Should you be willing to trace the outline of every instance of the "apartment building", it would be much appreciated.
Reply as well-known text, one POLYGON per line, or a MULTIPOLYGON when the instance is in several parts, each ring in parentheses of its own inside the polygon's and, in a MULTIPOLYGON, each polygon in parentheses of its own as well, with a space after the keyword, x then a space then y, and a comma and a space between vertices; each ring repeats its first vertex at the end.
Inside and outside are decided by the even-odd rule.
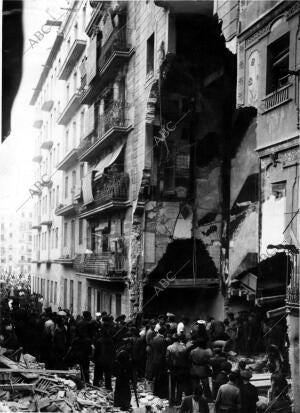
POLYGON ((5 279, 7 275, 31 275, 32 241, 32 213, 31 208, 25 208, 17 213, 2 205, 0 209, 0 278, 5 279))
POLYGON ((257 272, 253 271, 254 266, 248 266, 248 271, 244 271, 241 277, 248 295, 256 296, 255 303, 265 311, 268 319, 281 319, 286 317, 289 337, 289 355, 292 378, 292 388, 294 395, 293 411, 299 411, 300 390, 299 385, 299 232, 299 172, 298 168, 299 156, 299 69, 300 65, 299 54, 299 2, 287 1, 265 1, 261 2, 243 1, 240 10, 240 31, 238 39, 237 103, 241 110, 256 109, 255 126, 251 133, 255 135, 256 145, 255 149, 258 157, 258 178, 257 182, 259 211, 258 220, 258 237, 250 229, 247 231, 250 242, 257 237, 258 243, 258 263, 257 272))
POLYGON ((129 313, 138 307, 148 313, 167 310, 190 315, 223 315, 223 297, 219 288, 226 273, 226 224, 228 209, 224 204, 226 184, 222 178, 228 155, 224 143, 230 126, 228 121, 235 107, 235 88, 234 55, 227 49, 218 20, 213 17, 213 2, 169 2, 165 1, 117 2, 73 2, 67 18, 61 25, 31 101, 36 107, 37 146, 34 160, 37 164, 35 205, 34 246, 37 255, 33 289, 44 294, 46 305, 70 307, 76 315, 84 309, 94 312, 105 310, 113 314, 129 313), (171 274, 173 279, 166 288, 162 287, 163 279, 171 274), (150 299, 151 307, 144 306, 150 299), (220 88, 225 91, 220 97, 220 88))
POLYGON ((77 149, 83 136, 85 125, 85 106, 81 106, 80 99, 81 76, 80 65, 86 54, 87 39, 85 28, 90 10, 89 2, 72 2, 65 19, 61 22, 53 45, 30 102, 36 109, 36 117, 33 125, 36 131, 36 145, 33 160, 36 164, 35 180, 30 191, 34 199, 33 234, 34 266, 32 284, 33 291, 41 293, 44 297, 44 303, 55 310, 59 307, 68 308, 79 315, 85 307, 86 286, 85 279, 75 275, 73 268, 73 262, 76 254, 86 252, 86 223, 78 218, 78 207, 81 197, 81 181, 86 172, 86 164, 78 161, 77 149))

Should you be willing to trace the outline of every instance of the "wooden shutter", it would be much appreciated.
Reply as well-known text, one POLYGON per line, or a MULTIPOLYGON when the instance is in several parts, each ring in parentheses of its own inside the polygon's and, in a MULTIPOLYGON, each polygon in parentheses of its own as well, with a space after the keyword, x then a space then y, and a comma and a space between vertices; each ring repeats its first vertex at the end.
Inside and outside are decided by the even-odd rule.
POLYGON ((87 59, 87 84, 88 84, 93 80, 96 75, 97 69, 97 35, 94 36, 94 37, 90 39, 90 42, 88 50, 87 59))

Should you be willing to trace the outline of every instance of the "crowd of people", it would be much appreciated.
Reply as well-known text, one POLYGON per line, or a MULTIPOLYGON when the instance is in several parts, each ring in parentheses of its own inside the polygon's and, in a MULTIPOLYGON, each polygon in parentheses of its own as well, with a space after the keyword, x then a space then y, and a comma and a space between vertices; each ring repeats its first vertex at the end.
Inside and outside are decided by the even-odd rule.
MULTIPOLYGON (((24 311, 16 299, 9 308, 2 312, 0 345, 6 349, 8 355, 18 355, 21 351, 33 355, 49 369, 56 370, 66 370, 76 365, 80 366, 82 380, 95 386, 104 386, 108 390, 113 390, 112 377, 115 377, 114 394, 114 405, 128 411, 131 405, 131 388, 136 389, 137 380, 145 380, 157 397, 169 399, 172 406, 180 406, 180 413, 204 412, 208 413, 208 403, 214 403, 216 413, 257 413, 258 392, 250 382, 252 375, 251 367, 242 359, 234 369, 231 357, 242 345, 246 354, 248 343, 238 331, 239 322, 233 314, 229 314, 223 322, 212 318, 190 322, 187 317, 183 317, 178 321, 174 314, 169 313, 154 319, 145 319, 140 312, 127 321, 125 314, 115 318, 105 312, 97 313, 94 320, 89 311, 84 311, 82 316, 73 317, 68 310, 60 308, 58 312, 52 312, 50 306, 41 313, 24 311)), ((288 396, 287 369, 285 361, 278 343, 268 343, 265 359, 260 362, 271 372, 271 385, 268 412, 289 412, 290 401, 288 396)), ((256 336, 253 331, 253 340, 256 336)))

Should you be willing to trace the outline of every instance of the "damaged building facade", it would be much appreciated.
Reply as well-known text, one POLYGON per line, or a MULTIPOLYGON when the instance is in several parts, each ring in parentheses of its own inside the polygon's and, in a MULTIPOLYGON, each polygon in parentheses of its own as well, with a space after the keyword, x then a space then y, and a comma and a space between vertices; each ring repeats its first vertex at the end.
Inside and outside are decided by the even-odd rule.
POLYGON ((46 281, 34 281, 34 290, 45 295, 47 304, 62 307, 73 305, 73 313, 104 311, 117 315, 139 309, 149 316, 169 311, 195 319, 213 316, 222 319, 226 311, 255 311, 270 319, 284 315, 287 294, 289 331, 297 338, 298 274, 297 254, 298 244, 298 179, 299 99, 297 39, 298 15, 297 2, 281 1, 253 2, 252 1, 207 1, 75 2, 82 16, 80 23, 69 16, 60 26, 57 39, 49 56, 50 72, 43 72, 34 100, 42 106, 43 119, 37 119, 34 125, 44 131, 42 124, 51 116, 57 120, 52 139, 40 138, 34 159, 38 164, 36 180, 47 171, 53 175, 52 184, 36 194, 34 248, 36 252, 36 275, 46 281), (51 104, 44 102, 44 89, 52 75, 63 97, 56 93, 51 104), (47 212, 46 203, 52 208, 52 219, 44 219, 39 211, 47 212), (72 142, 58 160, 56 155, 68 141, 72 142), (69 32, 75 33, 74 45, 70 44, 69 32), (55 75, 55 67, 61 59, 62 67, 55 75), (74 93, 70 90, 76 77, 78 82, 74 93), (54 304, 55 282, 59 287, 54 304))

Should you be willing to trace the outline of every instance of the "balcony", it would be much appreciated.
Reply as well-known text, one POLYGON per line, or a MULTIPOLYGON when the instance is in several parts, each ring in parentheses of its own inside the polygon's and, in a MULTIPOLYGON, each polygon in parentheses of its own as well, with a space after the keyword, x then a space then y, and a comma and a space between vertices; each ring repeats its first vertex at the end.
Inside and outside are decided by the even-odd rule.
POLYGON ((292 286, 288 286, 287 289, 286 303, 287 307, 293 309, 298 309, 299 311, 300 305, 299 288, 300 288, 299 284, 296 283, 292 286))
POLYGON ((43 120, 41 119, 36 119, 33 123, 33 127, 39 129, 41 128, 43 124, 43 120))
POLYGON ((84 207, 79 217, 82 218, 89 218, 108 210, 112 211, 119 210, 126 208, 130 205, 130 201, 128 199, 129 177, 128 173, 113 173, 112 176, 103 178, 96 186, 94 190, 94 201, 89 205, 84 207))
POLYGON ((94 79, 85 91, 82 96, 81 102, 84 104, 91 104, 94 98, 99 94, 103 87, 113 80, 117 75, 121 67, 129 61, 134 52, 130 39, 130 31, 125 24, 120 30, 114 30, 102 47, 100 56, 98 60, 97 74, 94 79))
POLYGON ((60 263, 58 264, 69 266, 69 265, 73 266, 74 262, 74 258, 72 258, 68 256, 63 256, 61 257, 56 260, 53 261, 56 263, 60 263))
POLYGON ((81 103, 80 102, 80 98, 81 94, 78 91, 73 94, 71 98, 62 112, 59 116, 57 121, 58 125, 62 125, 66 126, 70 121, 73 116, 79 108, 81 103))
POLYGON ((104 281, 109 282, 124 282, 126 273, 125 266, 125 258, 123 254, 119 253, 107 252, 102 253, 98 254, 93 253, 92 255, 82 254, 77 255, 74 261, 74 268, 76 272, 80 274, 84 274, 95 279, 104 281))
POLYGON ((39 217, 35 219, 32 225, 32 229, 35 229, 40 230, 41 228, 41 217, 39 217))
POLYGON ((75 148, 68 152, 64 158, 59 162, 56 168, 56 169, 64 171, 68 170, 72 165, 77 162, 78 158, 78 152, 77 148, 75 148))
POLYGON ((55 215, 67 217, 68 216, 75 215, 78 209, 77 204, 77 202, 73 201, 69 204, 59 204, 55 210, 55 215))
POLYGON ((53 145, 53 140, 46 138, 41 144, 41 149, 47 150, 51 150, 51 149, 53 145))
POLYGON ((263 99, 263 113, 265 113, 282 105, 290 101, 291 99, 289 95, 289 89, 291 85, 292 84, 286 84, 286 85, 280 88, 268 95, 263 99))
POLYGON ((208 0, 194 1, 196 0, 189 1, 173 0, 169 1, 165 0, 154 0, 155 6, 162 7, 169 10, 173 14, 199 14, 208 16, 212 16, 213 12, 213 2, 208 0))
POLYGON ((92 135, 83 140, 79 148, 79 157, 80 161, 90 161, 99 154, 99 150, 105 145, 114 142, 118 139, 126 136, 133 128, 132 124, 130 122, 125 116, 125 103, 115 102, 111 106, 105 113, 98 118, 98 125, 97 137, 92 135))
POLYGON ((58 77, 61 80, 67 80, 69 77, 76 63, 82 54, 86 46, 86 41, 82 40, 75 39, 71 47, 63 64, 59 74, 58 77))
POLYGON ((36 151, 36 152, 32 159, 32 162, 35 162, 40 163, 42 160, 42 156, 40 152, 41 151, 36 151))
POLYGON ((52 218, 49 213, 48 215, 42 216, 40 223, 41 226, 45 226, 49 227, 52 226, 52 218))
POLYGON ((47 112, 51 111, 52 107, 53 107, 54 101, 50 99, 49 99, 45 101, 44 100, 42 107, 40 108, 44 111, 49 111, 47 112))

